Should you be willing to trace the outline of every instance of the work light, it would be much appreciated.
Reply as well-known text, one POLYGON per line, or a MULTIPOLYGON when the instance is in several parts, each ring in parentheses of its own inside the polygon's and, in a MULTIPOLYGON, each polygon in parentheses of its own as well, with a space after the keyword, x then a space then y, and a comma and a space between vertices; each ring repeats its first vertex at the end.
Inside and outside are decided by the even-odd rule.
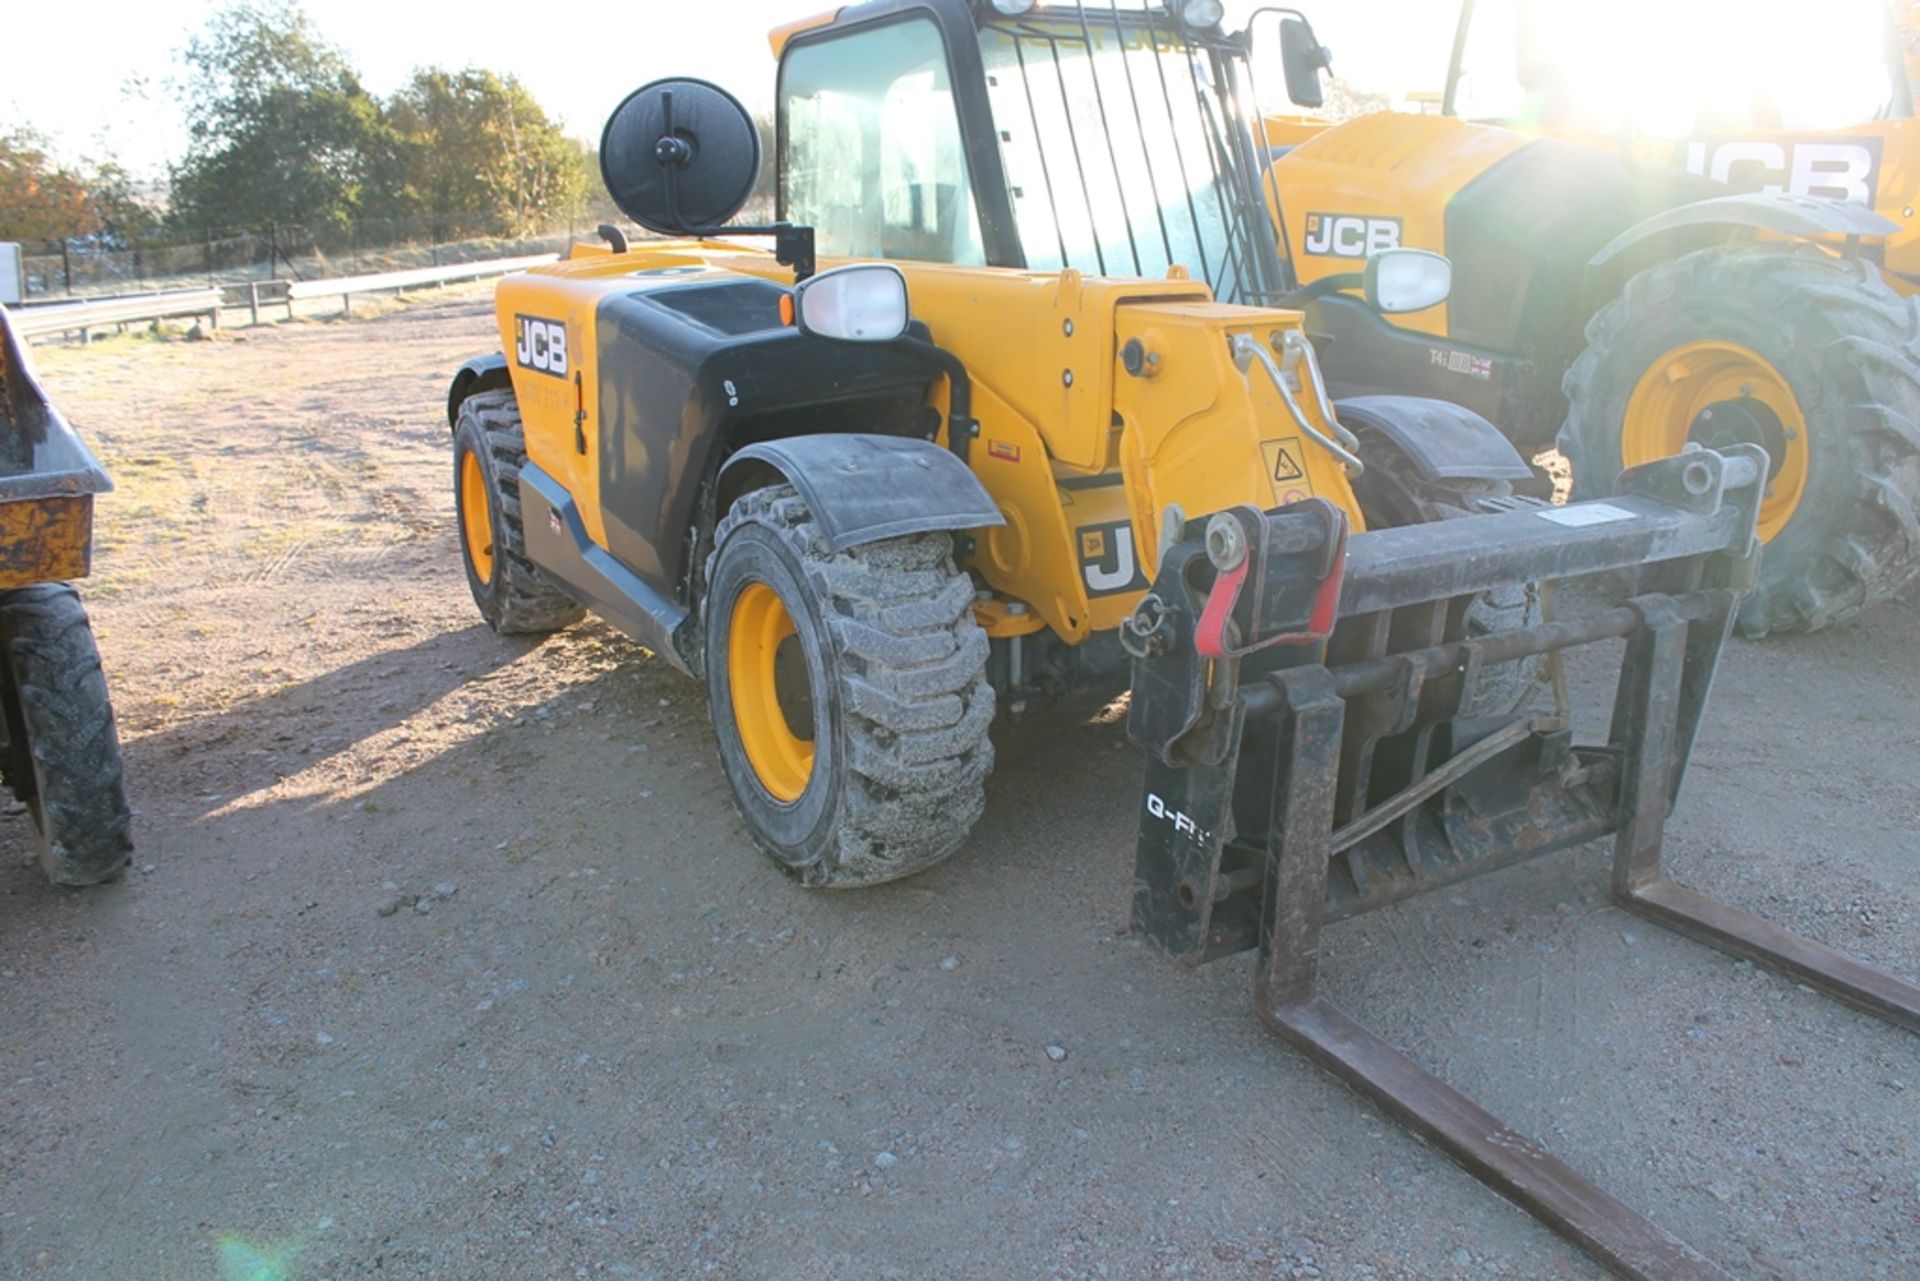
POLYGON ((1015 17, 1027 14, 1033 10, 1036 4, 1036 0, 990 0, 990 6, 993 10, 1002 15, 1015 17))
POLYGON ((1220 25, 1225 15, 1225 0, 1170 0, 1170 5, 1182 24, 1191 30, 1199 31, 1210 30, 1220 25))

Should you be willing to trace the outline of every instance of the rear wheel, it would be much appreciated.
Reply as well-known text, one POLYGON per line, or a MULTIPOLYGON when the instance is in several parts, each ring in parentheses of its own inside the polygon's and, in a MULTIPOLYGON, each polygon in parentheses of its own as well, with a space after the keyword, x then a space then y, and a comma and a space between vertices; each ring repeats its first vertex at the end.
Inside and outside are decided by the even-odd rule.
POLYGON ((785 484, 744 495, 717 528, 704 606, 709 704, 723 764, 739 809, 761 848, 810 886, 838 888, 868 885, 908 876, 946 858, 962 844, 981 812, 994 753, 988 737, 995 696, 985 677, 988 640, 972 616, 973 584, 954 567, 948 534, 918 534, 831 553, 796 491, 785 484))
POLYGON ((108 880, 123 868, 132 854, 131 815, 124 788, 124 766, 105 679, 85 608, 71 585, 53 582, 0 593, 0 703, 4 703, 6 743, 0 754, 0 770, 10 791, 29 809, 43 869, 56 885, 81 886, 108 880))
POLYGON ((1756 587, 1739 614, 1743 634, 1815 630, 1892 596, 1920 571, 1920 308, 1893 292, 1871 264, 1806 247, 1757 245, 1705 249, 1648 269, 1631 279, 1621 297, 1601 310, 1587 327, 1587 348, 1565 376, 1569 412, 1558 443, 1571 464, 1576 499, 1610 494, 1621 470, 1678 453, 1691 442, 1717 448, 1749 442, 1765 448, 1772 462, 1759 515, 1759 533, 1766 546, 1756 587))
POLYGON ((549 633, 578 621, 585 613, 577 602, 546 580, 527 555, 522 521, 519 476, 526 459, 523 428, 512 390, 479 391, 462 402, 454 432, 454 482, 456 510, 466 576, 476 605, 491 628, 501 634, 549 633))

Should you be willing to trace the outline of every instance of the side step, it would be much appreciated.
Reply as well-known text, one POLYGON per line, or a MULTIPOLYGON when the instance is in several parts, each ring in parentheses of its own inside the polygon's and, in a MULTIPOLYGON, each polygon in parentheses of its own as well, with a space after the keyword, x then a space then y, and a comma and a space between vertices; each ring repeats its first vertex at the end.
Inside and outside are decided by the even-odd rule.
POLYGON ((1661 872, 1662 836, 1757 549, 1753 534, 1764 454, 1741 449, 1724 456, 1701 450, 1623 476, 1623 499, 1356 536, 1343 562, 1339 513, 1309 504, 1267 515, 1239 508, 1181 536, 1163 555, 1158 580, 1124 634, 1136 658, 1129 734, 1148 750, 1133 926, 1175 959, 1192 964, 1257 947, 1257 1010, 1268 1027, 1501 1193, 1623 1276, 1648 1281, 1728 1277, 1711 1261, 1423 1069, 1317 994, 1317 968, 1324 924, 1575 844, 1612 835, 1614 899, 1648 919, 1813 986, 1890 1022, 1920 1032, 1920 989, 1676 884, 1661 872), (1566 708, 1492 718, 1464 715, 1486 670, 1616 638, 1626 642, 1607 741, 1576 744, 1566 708), (1632 599, 1586 618, 1467 638, 1467 606, 1490 587, 1606 573, 1626 574, 1632 599), (1338 623, 1325 631, 1327 595, 1339 591, 1338 623))

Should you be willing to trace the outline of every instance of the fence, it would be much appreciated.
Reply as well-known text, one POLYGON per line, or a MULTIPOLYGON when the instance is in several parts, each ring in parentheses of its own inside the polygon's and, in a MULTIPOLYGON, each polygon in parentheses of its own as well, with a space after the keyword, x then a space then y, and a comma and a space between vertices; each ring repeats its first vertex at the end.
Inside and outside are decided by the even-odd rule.
MULTIPOLYGON (((345 227, 318 228, 281 224, 241 231, 206 231, 120 244, 94 235, 23 247, 28 301, 209 286, 243 286, 251 281, 303 281, 564 252, 573 240, 592 239, 600 221, 626 222, 616 215, 603 217, 591 212, 519 236, 462 238, 450 232, 451 220, 435 218, 365 219, 345 227)), ((744 211, 742 221, 765 221, 771 217, 770 207, 744 211)))
MULTIPOLYGON (((604 220, 627 225, 620 216, 589 210, 572 219, 512 237, 461 237, 458 219, 445 217, 364 219, 340 228, 277 224, 246 230, 208 230, 122 243, 96 235, 23 246, 28 301, 211 286, 244 286, 249 282, 313 280, 563 252, 574 239, 593 239, 595 227, 604 220)), ((740 221, 767 221, 773 216, 769 201, 742 213, 740 221)))
POLYGON ((86 341, 95 329, 183 317, 205 317, 211 325, 217 325, 223 302, 221 291, 215 287, 120 298, 105 298, 22 308, 9 313, 9 325, 20 340, 70 334, 86 341))
POLYGON ((341 230, 275 225, 246 231, 204 232, 196 236, 147 239, 131 244, 113 243, 94 236, 25 247, 26 298, 32 300, 152 291, 193 286, 240 286, 252 281, 310 280, 562 252, 573 237, 593 235, 594 222, 559 224, 521 236, 453 239, 442 236, 432 220, 369 220, 341 230))
POLYGON ((220 325, 223 308, 244 309, 253 325, 261 323, 261 306, 284 306, 290 319, 299 300, 339 297, 343 311, 350 311, 352 295, 392 290, 397 295, 409 289, 450 284, 512 273, 554 261, 554 253, 318 280, 261 282, 179 291, 46 303, 24 307, 10 313, 10 326, 21 339, 62 335, 88 341, 94 330, 186 316, 204 316, 212 327, 220 325))

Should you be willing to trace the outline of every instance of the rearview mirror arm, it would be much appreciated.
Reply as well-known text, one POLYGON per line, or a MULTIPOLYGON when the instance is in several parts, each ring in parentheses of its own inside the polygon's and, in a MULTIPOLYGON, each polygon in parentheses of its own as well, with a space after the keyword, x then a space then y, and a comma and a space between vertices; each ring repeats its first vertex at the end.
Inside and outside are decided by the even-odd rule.
POLYGON ((1285 308, 1300 309, 1313 302, 1330 295, 1348 290, 1365 288, 1365 274, 1361 272, 1344 272, 1326 276, 1282 296, 1275 305, 1285 308))

